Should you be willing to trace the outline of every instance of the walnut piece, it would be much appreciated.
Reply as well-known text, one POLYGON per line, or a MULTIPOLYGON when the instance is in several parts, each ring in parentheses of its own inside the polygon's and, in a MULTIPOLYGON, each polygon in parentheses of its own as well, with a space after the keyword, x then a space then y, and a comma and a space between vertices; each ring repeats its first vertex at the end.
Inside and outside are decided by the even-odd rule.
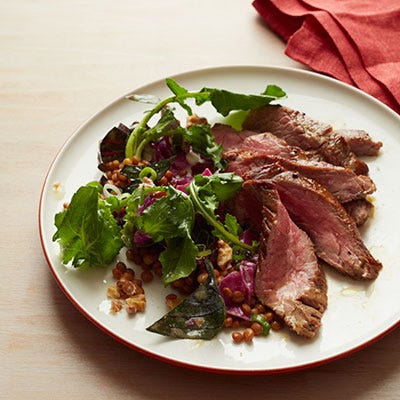
POLYGON ((220 269, 226 269, 229 264, 231 263, 232 259, 232 249, 227 243, 222 240, 219 240, 217 244, 218 246, 217 264, 220 269))

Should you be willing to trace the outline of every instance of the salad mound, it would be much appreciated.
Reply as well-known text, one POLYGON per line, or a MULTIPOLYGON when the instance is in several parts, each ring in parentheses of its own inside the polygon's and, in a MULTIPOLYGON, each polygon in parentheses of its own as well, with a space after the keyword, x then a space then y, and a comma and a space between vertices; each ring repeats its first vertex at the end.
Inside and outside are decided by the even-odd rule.
POLYGON ((194 114, 190 101, 200 106, 208 101, 223 116, 238 110, 248 111, 266 105, 287 95, 282 89, 270 84, 260 95, 248 95, 206 87, 197 92, 188 91, 169 77, 165 82, 173 94, 162 100, 146 95, 131 95, 128 99, 152 104, 153 108, 145 113, 141 121, 128 126, 122 124, 111 129, 100 143, 98 168, 102 173, 101 178, 78 189, 65 209, 55 216, 56 231, 52 240, 59 242, 63 262, 79 269, 109 265, 116 261, 121 249, 125 248, 128 261, 143 267, 141 279, 136 278, 133 270, 119 260, 112 272, 117 284, 108 290, 108 295, 114 300, 113 311, 120 311, 124 301, 129 313, 144 312, 146 302, 143 284, 159 276, 164 285, 178 292, 180 297, 170 294, 166 301, 172 308, 165 316, 147 328, 151 332, 178 338, 211 339, 225 327, 245 326, 244 333, 235 332, 233 337, 236 342, 251 341, 254 335, 269 334, 270 324, 278 330, 281 326, 279 319, 256 299, 254 292, 254 279, 258 253, 258 233, 240 225, 231 211, 232 198, 242 189, 242 177, 226 171, 221 147, 215 140, 208 121, 194 114), (185 126, 176 118, 174 106, 182 108, 189 114, 185 126))

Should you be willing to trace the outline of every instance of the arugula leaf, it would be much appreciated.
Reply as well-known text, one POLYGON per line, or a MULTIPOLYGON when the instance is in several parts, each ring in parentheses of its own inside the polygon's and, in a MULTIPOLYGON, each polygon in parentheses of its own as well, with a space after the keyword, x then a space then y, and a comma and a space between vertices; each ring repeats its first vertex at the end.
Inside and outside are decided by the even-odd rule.
POLYGON ((207 124, 208 125, 193 125, 186 129, 182 129, 183 136, 186 140, 192 147, 194 151, 209 157, 213 161, 216 168, 219 169, 226 167, 224 161, 222 158, 222 153, 223 149, 221 145, 217 144, 211 131, 211 127, 207 124))
POLYGON ((204 260, 209 277, 207 281, 199 286, 194 292, 187 297, 177 306, 153 324, 147 328, 148 331, 175 338, 198 339, 210 340, 218 334, 221 330, 225 321, 226 311, 225 305, 223 300, 219 293, 211 263, 207 260, 204 260))
POLYGON ((236 236, 238 236, 242 233, 242 229, 235 216, 232 215, 228 213, 225 216, 225 226, 228 231, 236 236))
POLYGON ((201 91, 209 94, 209 100, 217 111, 224 116, 227 116, 231 111, 238 110, 249 110, 263 106, 268 104, 272 101, 285 96, 286 94, 283 90, 276 86, 269 85, 261 95, 251 95, 236 93, 225 90, 204 87, 201 91))
POLYGON ((189 115, 193 114, 191 107, 185 103, 186 96, 185 98, 185 96, 188 92, 188 90, 179 85, 176 81, 170 78, 166 78, 166 83, 170 90, 175 94, 176 98, 176 100, 180 105, 182 107, 186 110, 189 115))
POLYGON ((237 246, 242 249, 248 251, 254 251, 254 247, 241 242, 238 236, 239 228, 234 225, 234 217, 228 218, 228 225, 226 226, 220 222, 214 212, 220 203, 234 196, 241 187, 242 179, 238 176, 232 173, 218 173, 207 177, 200 174, 195 176, 193 180, 188 187, 188 191, 196 212, 202 215, 209 225, 214 228, 213 233, 216 237, 223 239, 233 246, 237 246))
MULTIPOLYGON (((153 116, 164 110, 169 103, 177 103, 187 111, 190 116, 192 114, 192 110, 186 102, 187 99, 194 99, 197 105, 201 105, 207 102, 211 102, 215 109, 224 116, 228 115, 232 110, 248 110, 262 106, 287 95, 282 89, 275 85, 269 85, 261 95, 251 95, 236 93, 225 90, 205 87, 198 92, 190 92, 171 78, 167 78, 166 83, 173 95, 162 100, 155 105, 154 108, 147 112, 138 125, 137 125, 128 139, 125 150, 126 157, 131 158, 134 154, 140 159, 145 144, 149 143, 152 139, 147 138, 148 129, 147 124, 153 116)), ((140 100, 140 96, 134 95, 127 97, 136 101, 140 100)))
POLYGON ((276 99, 280 98, 284 98, 286 96, 286 92, 278 86, 276 85, 268 85, 266 89, 262 94, 263 95, 275 97, 276 99))
MULTIPOLYGON (((152 127, 147 129, 143 129, 141 133, 136 135, 136 138, 134 135, 135 129, 132 133, 127 142, 127 147, 131 139, 131 137, 135 138, 136 154, 137 156, 141 155, 144 149, 150 142, 155 140, 163 136, 174 135, 179 127, 179 122, 176 118, 172 110, 167 108, 161 109, 161 116, 157 123, 152 127)), ((132 156, 128 157, 131 158, 132 156)))
POLYGON ((194 178, 199 191, 199 193, 202 198, 211 197, 215 197, 216 201, 216 207, 218 202, 223 202, 228 199, 231 198, 241 189, 243 181, 241 177, 232 173, 217 173, 210 176, 204 176, 200 174, 196 175, 194 178))
POLYGON ((58 241, 60 245, 63 263, 66 264, 72 261, 72 266, 81 268, 91 266, 105 266, 112 262, 120 250, 123 244, 120 235, 120 230, 107 204, 99 199, 97 188, 92 186, 85 186, 78 189, 72 198, 69 207, 55 216, 55 223, 57 230, 53 237, 53 241, 58 241))

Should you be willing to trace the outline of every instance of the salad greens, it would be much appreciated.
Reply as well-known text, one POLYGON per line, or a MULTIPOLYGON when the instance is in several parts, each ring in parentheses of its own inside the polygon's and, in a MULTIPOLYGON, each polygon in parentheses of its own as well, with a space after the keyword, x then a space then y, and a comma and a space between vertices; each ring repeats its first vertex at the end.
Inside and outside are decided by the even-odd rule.
POLYGON ((83 186, 74 195, 67 209, 55 215, 55 223, 57 230, 53 237, 53 241, 59 241, 62 252, 62 262, 66 264, 72 261, 72 266, 81 268, 91 266, 107 265, 113 261, 123 245, 122 239, 120 237, 120 229, 107 203, 99 198, 99 193, 96 187, 90 186, 83 186))
POLYGON ((214 235, 224 240, 228 243, 249 251, 253 251, 254 247, 245 243, 240 240, 238 235, 241 233, 241 229, 235 217, 229 214, 225 215, 225 224, 219 221, 214 212, 220 203, 234 196, 240 190, 242 183, 242 179, 238 176, 232 173, 217 173, 210 176, 196 175, 190 184, 188 190, 196 211, 203 216, 210 226, 212 226, 214 235))
MULTIPOLYGON (((59 242, 63 263, 78 268, 93 266, 106 266, 113 262, 123 246, 130 248, 157 244, 161 250, 158 259, 162 267, 162 280, 165 286, 190 275, 204 262, 209 278, 170 312, 151 326, 147 330, 174 337, 212 339, 223 326, 227 304, 218 291, 211 261, 204 256, 216 257, 216 243, 221 239, 232 248, 233 262, 241 272, 244 282, 250 289, 255 265, 251 260, 257 248, 257 243, 245 239, 245 233, 235 217, 229 213, 228 203, 242 188, 242 179, 235 174, 224 172, 225 162, 222 156, 223 148, 215 140, 209 124, 203 119, 194 119, 190 126, 182 127, 169 104, 176 104, 183 108, 189 115, 193 115, 192 104, 199 106, 209 101, 220 115, 226 116, 233 111, 243 112, 265 105, 286 95, 282 89, 274 85, 268 85, 262 93, 257 95, 242 94, 214 88, 205 87, 198 91, 189 91, 168 77, 166 84, 173 94, 162 100, 146 95, 131 95, 129 99, 153 104, 153 108, 145 113, 141 121, 130 127, 121 124, 110 131, 100 143, 99 169, 106 174, 98 182, 92 182, 78 189, 67 208, 56 214, 54 222, 57 229, 52 239, 59 242), (115 163, 120 166, 118 170, 124 185, 118 187, 110 183, 107 166, 115 163), (149 126, 152 117, 158 117, 157 121, 149 126), (124 157, 131 161, 125 164, 124 157)), ((266 334, 269 328, 268 322, 259 320, 266 334)), ((223 279, 228 287, 232 277, 228 276, 223 279)))
POLYGON ((125 237, 129 241, 135 229, 149 235, 155 243, 165 241, 165 249, 160 255, 160 260, 163 266, 163 283, 167 285, 180 278, 188 276, 195 270, 199 250, 192 238, 192 232, 194 224, 195 212, 203 216, 210 226, 214 228, 212 232, 215 236, 235 245, 246 251, 254 251, 255 247, 244 243, 239 239, 240 227, 235 218, 228 213, 225 217, 225 224, 219 221, 215 211, 219 204, 234 196, 241 187, 242 179, 232 173, 216 173, 210 176, 196 175, 189 185, 188 195, 170 186, 166 188, 158 187, 157 191, 163 190, 163 196, 145 208, 138 214, 138 210, 155 190, 154 188, 147 189, 137 188, 127 203, 125 220, 126 224, 123 231, 125 237))
MULTIPOLYGON (((197 105, 201 105, 209 101, 219 113, 226 117, 231 111, 238 110, 249 110, 269 104, 272 101, 285 97, 286 93, 279 87, 275 85, 268 85, 266 89, 259 95, 250 95, 235 93, 225 90, 205 87, 197 92, 190 92, 181 86, 171 78, 167 78, 166 83, 173 95, 158 102, 151 110, 147 112, 143 119, 138 123, 129 137, 125 150, 126 157, 130 158, 135 155, 140 159, 144 148, 149 142, 161 136, 173 134, 174 120, 172 111, 165 108, 169 103, 177 103, 187 111, 189 115, 193 114, 191 107, 185 102, 189 99, 194 99, 197 105), (160 120, 154 127, 150 128, 147 126, 151 118, 161 112, 162 114, 160 120)), ((150 98, 136 95, 133 95, 128 98, 136 101, 144 101, 149 102, 150 98)), ((197 134, 203 132, 192 132, 192 137, 197 138, 197 134)), ((211 148, 218 147, 213 141, 211 148)))
POLYGON ((163 281, 166 286, 179 278, 188 276, 196 267, 197 246, 191 238, 191 234, 194 223, 194 210, 193 205, 189 197, 172 186, 166 188, 158 187, 157 191, 163 190, 163 196, 156 200, 146 207, 140 212, 138 212, 139 207, 143 207, 144 202, 149 199, 155 188, 145 189, 137 188, 133 193, 127 204, 126 213, 126 225, 124 229, 124 234, 127 239, 131 238, 134 230, 140 231, 151 237, 154 243, 165 242, 165 249, 160 255, 160 261, 163 266, 163 281))

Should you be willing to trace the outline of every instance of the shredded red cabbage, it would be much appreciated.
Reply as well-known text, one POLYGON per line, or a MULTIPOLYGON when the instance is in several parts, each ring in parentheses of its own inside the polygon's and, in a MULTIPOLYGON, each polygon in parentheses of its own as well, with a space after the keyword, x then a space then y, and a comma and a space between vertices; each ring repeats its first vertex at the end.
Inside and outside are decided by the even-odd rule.
POLYGON ((171 158, 173 155, 171 140, 172 139, 168 136, 163 136, 159 141, 152 143, 153 151, 153 158, 155 162, 158 162, 165 159, 171 158))
POLYGON ((148 235, 145 233, 141 231, 136 231, 133 236, 133 243, 136 245, 140 246, 144 246, 149 244, 152 242, 152 238, 148 235))
POLYGON ((244 294, 246 303, 250 303, 251 300, 254 294, 254 281, 257 259, 257 255, 251 260, 245 260, 240 263, 239 271, 234 271, 232 272, 222 279, 218 287, 221 295, 223 298, 226 306, 226 310, 228 314, 247 320, 251 318, 244 313, 240 306, 234 303, 232 299, 223 294, 223 288, 228 287, 232 292, 239 291, 244 294))
POLYGON ((171 183, 176 189, 186 193, 186 189, 192 181, 193 180, 193 176, 189 175, 186 175, 182 177, 180 176, 176 176, 172 178, 171 183))

